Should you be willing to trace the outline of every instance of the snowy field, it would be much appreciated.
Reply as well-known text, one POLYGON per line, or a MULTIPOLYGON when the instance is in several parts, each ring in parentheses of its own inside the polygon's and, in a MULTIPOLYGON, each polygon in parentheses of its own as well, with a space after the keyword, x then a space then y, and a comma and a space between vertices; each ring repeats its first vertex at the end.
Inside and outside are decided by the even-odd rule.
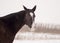
MULTIPOLYGON (((58 29, 56 28, 52 29, 54 28, 49 28, 48 26, 48 29, 44 27, 39 25, 40 26, 35 27, 35 30, 33 31, 29 31, 31 30, 26 26, 25 26, 17 33, 13 42, 14 43, 60 43, 60 28, 58 29)), ((33 28, 31 29, 33 30, 33 28)))
POLYGON ((60 43, 60 40, 14 40, 14 42, 12 43, 60 43))
POLYGON ((15 39, 22 40, 39 40, 44 39, 42 40, 46 39, 44 40, 51 39, 60 39, 60 34, 51 34, 45 33, 41 33, 29 32, 24 32, 22 33, 18 33, 15 38, 15 39))
POLYGON ((18 33, 16 36, 15 41, 14 39, 13 43, 60 43, 60 35, 53 34, 41 33, 28 32, 24 32, 26 33, 18 33))
POLYGON ((22 29, 16 34, 15 39, 17 39, 17 40, 41 40, 41 39, 60 39, 60 28, 58 29, 57 28, 54 28, 54 29, 53 28, 49 28, 49 27, 48 28, 45 28, 46 27, 40 26, 40 25, 35 26, 36 27, 31 29, 30 31, 30 28, 27 27, 26 25, 22 27, 22 29), (31 31, 31 30, 34 30, 34 31, 31 31), (34 29, 35 29, 35 30, 34 29))

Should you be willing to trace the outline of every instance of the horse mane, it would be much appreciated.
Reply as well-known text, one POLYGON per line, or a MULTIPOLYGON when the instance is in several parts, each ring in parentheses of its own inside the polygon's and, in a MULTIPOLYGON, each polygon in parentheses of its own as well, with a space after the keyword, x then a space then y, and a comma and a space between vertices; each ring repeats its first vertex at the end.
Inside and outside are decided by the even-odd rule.
POLYGON ((25 10, 21 10, 23 11, 19 11, 17 12, 11 13, 2 17, 0 17, 1 19, 5 19, 10 18, 14 16, 17 16, 19 13, 19 16, 22 16, 22 14, 25 14, 25 10))

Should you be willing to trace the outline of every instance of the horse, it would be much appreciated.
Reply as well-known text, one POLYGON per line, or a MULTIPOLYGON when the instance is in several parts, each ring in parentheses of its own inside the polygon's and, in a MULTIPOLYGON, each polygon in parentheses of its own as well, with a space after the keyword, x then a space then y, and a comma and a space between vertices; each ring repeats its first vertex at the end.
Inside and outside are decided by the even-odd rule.
POLYGON ((35 15, 36 5, 31 9, 26 8, 23 4, 23 6, 24 10, 12 13, 9 14, 5 16, 1 17, 0 18, 0 43, 13 43, 13 41, 17 32, 22 28, 22 26, 26 25, 25 24, 30 28, 31 28, 35 18, 35 15))

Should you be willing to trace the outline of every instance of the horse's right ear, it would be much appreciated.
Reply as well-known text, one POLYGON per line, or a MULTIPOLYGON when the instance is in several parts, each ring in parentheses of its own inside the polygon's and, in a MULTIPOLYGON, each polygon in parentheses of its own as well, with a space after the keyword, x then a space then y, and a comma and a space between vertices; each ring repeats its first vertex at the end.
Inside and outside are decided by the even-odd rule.
POLYGON ((23 5, 23 7, 26 11, 28 9, 23 5))
POLYGON ((35 11, 36 9, 36 5, 35 5, 32 10, 35 11))

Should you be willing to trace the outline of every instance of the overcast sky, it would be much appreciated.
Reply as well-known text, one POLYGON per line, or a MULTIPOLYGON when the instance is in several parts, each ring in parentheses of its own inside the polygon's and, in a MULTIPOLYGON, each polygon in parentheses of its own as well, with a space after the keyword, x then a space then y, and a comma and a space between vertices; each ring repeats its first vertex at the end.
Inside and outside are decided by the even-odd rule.
POLYGON ((45 23, 56 24, 60 24, 60 0, 0 0, 0 17, 3 16, 8 15, 6 14, 11 13, 23 10, 23 5, 27 7, 28 8, 32 9, 34 6, 35 4, 37 7, 35 12, 36 16, 35 22, 37 23, 41 22, 39 23, 45 23))

